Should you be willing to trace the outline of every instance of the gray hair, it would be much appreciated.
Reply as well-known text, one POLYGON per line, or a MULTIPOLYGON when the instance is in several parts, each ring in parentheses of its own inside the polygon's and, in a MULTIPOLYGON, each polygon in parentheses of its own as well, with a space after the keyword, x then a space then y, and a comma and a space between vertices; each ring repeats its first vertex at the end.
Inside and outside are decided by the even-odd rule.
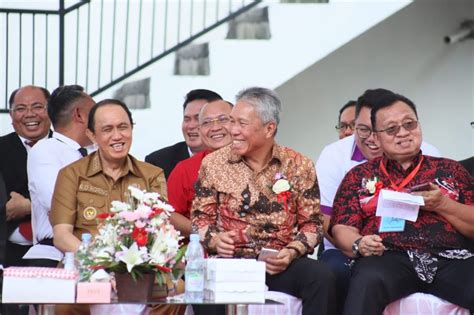
POLYGON ((236 102, 243 101, 253 106, 255 109, 259 117, 264 124, 271 122, 275 122, 278 127, 280 120, 281 102, 277 94, 273 91, 269 89, 258 87, 251 87, 240 91, 236 96, 236 102))

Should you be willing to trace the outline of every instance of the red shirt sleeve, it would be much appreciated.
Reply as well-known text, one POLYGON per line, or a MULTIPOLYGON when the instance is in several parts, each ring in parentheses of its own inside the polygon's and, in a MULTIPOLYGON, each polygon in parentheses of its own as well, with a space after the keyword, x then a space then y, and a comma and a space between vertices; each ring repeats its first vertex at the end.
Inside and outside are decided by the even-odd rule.
POLYGON ((181 163, 178 163, 171 173, 169 177, 167 182, 168 194, 168 200, 170 204, 174 207, 175 211, 189 218, 189 212, 187 198, 186 188, 184 187, 184 183, 186 179, 186 173, 181 163))

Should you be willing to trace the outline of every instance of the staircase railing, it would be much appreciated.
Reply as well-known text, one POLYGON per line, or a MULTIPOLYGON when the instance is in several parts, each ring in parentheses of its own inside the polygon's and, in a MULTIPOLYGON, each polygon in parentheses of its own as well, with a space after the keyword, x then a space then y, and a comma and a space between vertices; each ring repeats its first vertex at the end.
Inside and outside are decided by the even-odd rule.
POLYGON ((95 95, 111 87, 224 23, 247 11, 262 1, 260 0, 115 0, 85 0, 67 1, 68 7, 65 0, 59 0, 57 8, 31 8, 35 2, 28 3, 29 8, 0 8, 0 99, 4 99, 4 106, 0 106, 0 112, 8 112, 8 97, 13 90, 21 86, 30 84, 43 86, 51 90, 63 84, 78 84, 84 86, 90 95, 95 95))

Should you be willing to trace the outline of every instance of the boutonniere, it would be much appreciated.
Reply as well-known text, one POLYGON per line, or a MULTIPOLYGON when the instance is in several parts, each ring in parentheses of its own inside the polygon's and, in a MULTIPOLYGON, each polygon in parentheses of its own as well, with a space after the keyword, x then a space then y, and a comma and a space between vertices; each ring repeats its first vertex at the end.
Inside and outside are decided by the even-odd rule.
POLYGON ((378 195, 383 187, 383 183, 379 181, 379 179, 375 176, 374 175, 373 179, 363 179, 363 186, 369 193, 373 195, 378 196, 378 195))
POLYGON ((277 194, 277 199, 279 203, 283 203, 285 207, 286 211, 288 208, 288 201, 291 197, 291 191, 290 193, 291 186, 289 182, 286 177, 282 174, 278 172, 275 176, 275 182, 272 187, 272 191, 276 194, 277 194))

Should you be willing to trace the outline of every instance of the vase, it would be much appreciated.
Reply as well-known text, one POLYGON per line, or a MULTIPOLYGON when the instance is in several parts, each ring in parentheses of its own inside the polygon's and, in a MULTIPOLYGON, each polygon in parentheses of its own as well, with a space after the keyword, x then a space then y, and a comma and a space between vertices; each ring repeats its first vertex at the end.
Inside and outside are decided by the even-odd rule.
POLYGON ((137 301, 145 303, 152 298, 153 286, 154 286, 155 274, 142 274, 138 276, 136 280, 133 279, 130 273, 119 273, 115 275, 117 291, 118 301, 126 301, 135 302, 137 301))

